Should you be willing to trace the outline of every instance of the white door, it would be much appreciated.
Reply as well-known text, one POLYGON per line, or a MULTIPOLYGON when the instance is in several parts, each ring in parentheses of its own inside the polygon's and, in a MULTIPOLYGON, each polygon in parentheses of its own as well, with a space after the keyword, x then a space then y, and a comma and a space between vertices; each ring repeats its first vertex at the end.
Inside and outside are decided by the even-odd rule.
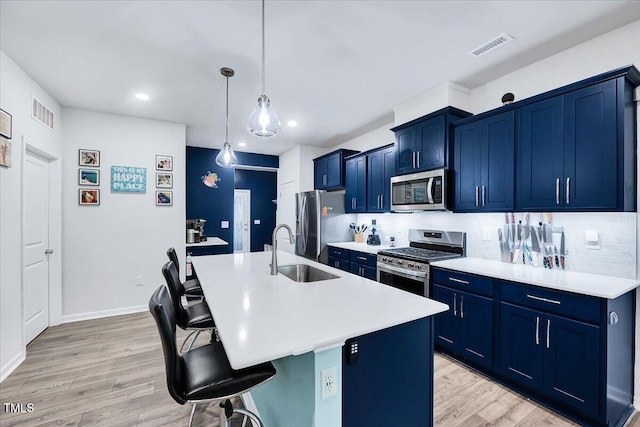
POLYGON ((44 160, 27 151, 25 159, 23 192, 24 244, 23 252, 24 256, 23 287, 23 308, 25 331, 25 343, 29 343, 49 326, 49 268, 48 264, 49 240, 49 164, 44 160))
MULTIPOLYGON (((296 181, 289 181, 280 184, 280 187, 278 192, 277 221, 279 223, 284 223, 290 226, 295 235, 297 234, 296 225, 296 181)), ((286 251, 291 253, 295 253, 295 245, 291 245, 287 233, 279 233, 278 238, 280 240, 278 243, 278 250, 286 251)))
POLYGON ((234 252, 250 252, 250 208, 251 190, 234 190, 234 252))

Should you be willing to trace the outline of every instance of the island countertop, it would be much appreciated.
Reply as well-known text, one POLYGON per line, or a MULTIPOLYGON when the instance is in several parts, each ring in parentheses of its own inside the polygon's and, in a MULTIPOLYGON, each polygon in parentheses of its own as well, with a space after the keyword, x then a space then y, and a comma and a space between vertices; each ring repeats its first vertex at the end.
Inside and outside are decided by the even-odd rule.
POLYGON ((270 276, 271 252, 263 252, 193 257, 193 263, 231 365, 235 370, 288 356, 342 346, 347 339, 447 311, 447 305, 422 297, 278 250, 278 262, 280 266, 291 264, 307 264, 338 276, 334 279, 308 283, 297 283, 281 274, 270 276))

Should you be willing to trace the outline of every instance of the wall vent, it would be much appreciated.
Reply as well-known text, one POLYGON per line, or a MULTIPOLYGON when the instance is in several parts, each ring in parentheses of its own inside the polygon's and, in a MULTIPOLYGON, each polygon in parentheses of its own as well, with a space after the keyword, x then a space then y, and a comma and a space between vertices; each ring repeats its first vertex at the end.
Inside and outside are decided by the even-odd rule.
POLYGON ((494 38, 489 41, 484 43, 478 47, 468 52, 471 56, 477 57, 481 56, 489 52, 514 40, 512 37, 505 33, 503 33, 498 36, 494 38))
POLYGON ((32 118, 48 128, 53 131, 54 129, 54 114, 51 110, 46 107, 36 98, 32 95, 32 118))

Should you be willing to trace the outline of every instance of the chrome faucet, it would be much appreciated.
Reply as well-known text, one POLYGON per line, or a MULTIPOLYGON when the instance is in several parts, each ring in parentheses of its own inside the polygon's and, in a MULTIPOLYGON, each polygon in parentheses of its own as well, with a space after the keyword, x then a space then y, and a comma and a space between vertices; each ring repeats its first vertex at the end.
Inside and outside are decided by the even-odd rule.
POLYGON ((288 231, 289 235, 290 243, 294 244, 295 242, 291 228, 286 224, 278 224, 274 229, 272 233, 272 251, 271 270, 270 275, 278 275, 277 257, 276 252, 277 254, 277 244, 276 235, 280 228, 284 228, 288 231))

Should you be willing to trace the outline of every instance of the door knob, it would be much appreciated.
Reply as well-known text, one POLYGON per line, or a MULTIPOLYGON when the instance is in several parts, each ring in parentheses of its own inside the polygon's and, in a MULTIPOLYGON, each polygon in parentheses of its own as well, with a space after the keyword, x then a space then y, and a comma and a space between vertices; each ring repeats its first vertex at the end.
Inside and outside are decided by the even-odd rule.
POLYGON ((44 253, 46 254, 44 255, 48 255, 53 253, 54 251, 51 249, 46 249, 44 253))

